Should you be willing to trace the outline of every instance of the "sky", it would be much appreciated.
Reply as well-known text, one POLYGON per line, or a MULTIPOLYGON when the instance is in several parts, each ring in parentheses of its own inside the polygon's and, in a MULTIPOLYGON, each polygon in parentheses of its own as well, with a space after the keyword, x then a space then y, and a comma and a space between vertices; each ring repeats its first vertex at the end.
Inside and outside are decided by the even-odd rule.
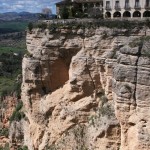
POLYGON ((62 0, 0 0, 0 13, 7 12, 20 12, 25 11, 32 12, 36 13, 34 12, 41 12, 42 8, 51 8, 53 13, 55 13, 56 12, 55 3, 60 1, 62 0))

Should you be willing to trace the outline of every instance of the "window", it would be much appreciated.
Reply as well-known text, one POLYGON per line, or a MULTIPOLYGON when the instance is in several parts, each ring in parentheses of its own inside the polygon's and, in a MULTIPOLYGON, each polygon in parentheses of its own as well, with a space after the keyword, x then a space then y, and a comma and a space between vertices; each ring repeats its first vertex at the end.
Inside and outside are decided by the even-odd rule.
POLYGON ((146 6, 150 6, 150 0, 146 0, 146 6))
POLYGON ((125 0, 125 7, 126 9, 131 7, 129 5, 129 0, 125 0))
POLYGON ((129 4, 129 0, 125 0, 125 4, 129 4))
POLYGON ((110 6, 110 1, 106 1, 106 7, 109 6, 110 6))
POLYGON ((115 4, 115 8, 117 8, 115 9, 120 8, 120 6, 119 1, 116 1, 115 4))
POLYGON ((139 7, 139 0, 135 0, 135 7, 139 7))
POLYGON ((110 1, 106 1, 106 9, 110 9, 110 1))

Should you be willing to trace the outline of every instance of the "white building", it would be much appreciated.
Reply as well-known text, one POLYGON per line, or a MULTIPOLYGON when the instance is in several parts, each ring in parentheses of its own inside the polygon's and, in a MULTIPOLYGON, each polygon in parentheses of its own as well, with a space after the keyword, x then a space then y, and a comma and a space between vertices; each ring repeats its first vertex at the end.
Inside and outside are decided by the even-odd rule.
POLYGON ((103 0, 103 6, 104 18, 137 18, 150 17, 150 0, 103 0))
POLYGON ((65 5, 72 6, 74 3, 78 5, 78 9, 82 12, 84 13, 88 13, 88 9, 91 8, 96 7, 103 11, 103 14, 104 18, 140 18, 144 18, 149 17, 150 19, 150 0, 64 0, 56 4, 57 8, 57 14, 59 14, 59 11, 60 7, 65 5))

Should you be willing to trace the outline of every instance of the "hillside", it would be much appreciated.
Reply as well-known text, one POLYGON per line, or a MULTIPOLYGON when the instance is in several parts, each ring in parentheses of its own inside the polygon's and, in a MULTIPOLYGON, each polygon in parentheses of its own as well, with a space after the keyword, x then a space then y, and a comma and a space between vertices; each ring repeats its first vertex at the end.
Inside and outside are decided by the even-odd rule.
POLYGON ((7 12, 5 13, 1 13, 0 16, 0 21, 18 21, 16 20, 21 21, 34 21, 38 19, 38 15, 40 14, 36 13, 24 12, 16 13, 18 12, 7 12))
MULTIPOLYGON (((1 38, 2 34, 6 34, 11 33, 11 34, 16 32, 19 33, 17 32, 22 32, 26 30, 27 28, 27 26, 29 22, 27 21, 4 21, 0 23, 0 36, 1 38)), ((6 36, 7 38, 7 35, 6 36)))
POLYGON ((20 100, 21 88, 21 74, 22 67, 21 69, 22 59, 24 54, 26 50, 25 35, 25 30, 27 27, 27 22, 12 22, 8 21, 10 22, 4 22, 0 23, 0 145, 0 149, 4 149, 1 146, 5 146, 4 150, 9 148, 9 143, 8 145, 9 139, 8 140, 9 133, 9 122, 15 108, 17 104, 20 100))

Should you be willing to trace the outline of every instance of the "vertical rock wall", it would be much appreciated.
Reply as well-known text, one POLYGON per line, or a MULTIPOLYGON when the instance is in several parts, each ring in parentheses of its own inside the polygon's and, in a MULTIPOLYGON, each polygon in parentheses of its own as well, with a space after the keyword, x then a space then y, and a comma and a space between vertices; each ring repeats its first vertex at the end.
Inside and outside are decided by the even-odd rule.
POLYGON ((146 150, 150 149, 149 128, 149 108, 150 102, 149 104, 150 96, 150 86, 149 82, 150 74, 150 61, 149 40, 143 40, 139 38, 137 38, 137 42, 133 48, 132 45, 125 46, 120 49, 118 54, 116 67, 114 69, 114 75, 113 73, 114 80, 113 85, 113 89, 115 93, 115 108, 117 117, 121 125, 122 140, 121 141, 121 149, 126 150, 136 149, 141 150, 143 149, 146 150))
POLYGON ((148 50, 145 44, 138 47, 137 43, 133 46, 128 43, 139 37, 113 36, 113 30, 105 28, 99 28, 95 29, 58 29, 56 33, 52 33, 48 30, 35 29, 27 35, 27 45, 28 51, 23 60, 23 73, 22 96, 26 117, 24 127, 24 143, 31 150, 57 149, 66 150, 117 150, 121 147, 122 150, 139 149, 149 149, 148 127, 148 123, 149 87, 148 83, 149 77, 149 58, 145 55, 148 50))

